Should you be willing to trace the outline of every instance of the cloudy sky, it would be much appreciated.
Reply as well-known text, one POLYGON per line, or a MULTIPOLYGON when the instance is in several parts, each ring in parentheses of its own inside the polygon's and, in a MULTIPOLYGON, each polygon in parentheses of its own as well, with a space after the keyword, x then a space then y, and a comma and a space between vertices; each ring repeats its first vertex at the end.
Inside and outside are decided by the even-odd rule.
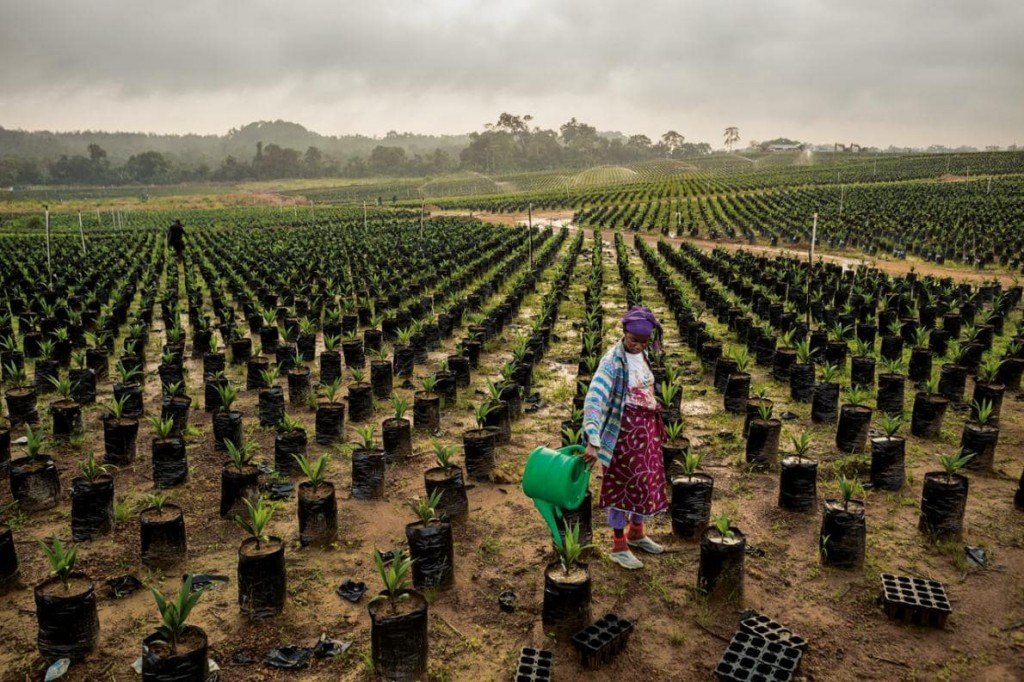
POLYGON ((536 126, 556 128, 573 116, 598 128, 657 136, 669 129, 720 147, 725 126, 738 126, 743 142, 783 136, 816 143, 855 142, 865 145, 1005 145, 1024 142, 1024 3, 1019 0, 703 0, 491 0, 172 0, 0 0, 0 127, 34 130, 108 130, 220 134, 255 120, 286 119, 324 134, 382 135, 391 130, 427 133, 462 133, 480 129, 504 111, 534 115, 536 126))

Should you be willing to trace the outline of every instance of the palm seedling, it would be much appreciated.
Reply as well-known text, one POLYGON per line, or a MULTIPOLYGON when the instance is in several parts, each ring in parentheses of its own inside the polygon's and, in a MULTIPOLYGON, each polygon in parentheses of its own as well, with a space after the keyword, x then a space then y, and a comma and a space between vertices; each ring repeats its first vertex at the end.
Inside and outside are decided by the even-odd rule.
POLYGON ((584 431, 583 428, 575 428, 569 426, 562 428, 561 433, 563 435, 564 441, 563 442, 573 445, 579 444, 583 444, 583 435, 584 431))
POLYGON ((219 411, 224 412, 230 412, 233 404, 238 395, 238 389, 228 383, 228 384, 214 386, 221 404, 220 405, 219 411))
POLYGON ((389 350, 386 344, 382 343, 379 348, 370 350, 369 353, 374 360, 381 363, 387 363, 389 358, 389 350))
POLYGON ((409 346, 413 335, 416 331, 414 327, 410 326, 396 331, 397 341, 397 345, 404 346, 409 346))
POLYGON ((30 424, 25 424, 26 437, 25 447, 27 458, 31 463, 42 457, 42 451, 45 438, 45 434, 42 428, 32 431, 30 424))
POLYGON ((844 510, 848 510, 848 506, 851 500, 856 496, 863 495, 864 491, 863 485, 857 479, 848 479, 844 476, 841 476, 838 481, 838 485, 843 503, 844 510))
POLYGON ((580 527, 578 523, 573 522, 566 525, 564 534, 560 543, 556 543, 555 548, 559 558, 563 572, 568 575, 578 564, 584 552, 593 547, 592 544, 581 544, 580 539, 580 527))
POLYGON ((927 349, 929 346, 929 341, 930 333, 925 327, 919 327, 914 330, 915 348, 920 349, 927 349))
POLYGON ((70 590, 70 578, 76 561, 77 547, 70 544, 66 549, 57 536, 53 534, 49 545, 40 539, 39 543, 49 564, 51 575, 59 579, 66 590, 70 590))
POLYGON ((183 329, 179 326, 175 326, 166 331, 167 345, 176 345, 181 342, 184 335, 183 329))
POLYGON ((711 518, 712 526, 722 540, 726 540, 735 538, 735 533, 732 529, 732 521, 727 513, 723 512, 711 518))
POLYGON ((898 430, 903 423, 903 417, 900 415, 885 414, 881 421, 881 427, 887 438, 892 439, 896 434, 898 430))
POLYGON ((419 519, 422 524, 426 525, 437 518, 435 511, 440 501, 443 491, 439 489, 435 489, 428 497, 421 497, 414 501, 407 502, 409 506, 419 519))
POLYGON ((122 362, 118 361, 115 366, 115 374, 117 375, 119 383, 126 386, 137 384, 138 380, 142 375, 142 373, 136 366, 126 367, 122 362))
POLYGON ((364 451, 371 452, 377 450, 375 439, 375 427, 371 425, 353 428, 360 439, 350 442, 356 446, 357 451, 364 451))
POLYGON ((247 508, 247 513, 245 517, 237 515, 233 518, 234 523, 256 540, 257 549, 261 548, 261 544, 270 541, 266 531, 275 510, 274 504, 267 502, 261 494, 254 505, 246 498, 242 498, 247 508))
POLYGON ((922 390, 925 395, 938 395, 939 389, 939 378, 936 376, 931 376, 929 379, 922 383, 922 390))
POLYGON ((303 473, 308 479, 315 491, 325 480, 327 466, 329 459, 326 454, 321 454, 315 461, 311 461, 305 454, 292 454, 293 457, 303 473))
POLYGON ((871 357, 873 354, 873 349, 871 344, 859 338, 856 338, 851 342, 853 355, 857 357, 871 357))
POLYGON ((341 377, 337 377, 329 384, 322 386, 319 391, 319 397, 324 398, 329 404, 338 404, 340 401, 340 394, 342 385, 342 381, 341 377))
POLYGON ((174 419, 170 417, 163 419, 156 415, 149 417, 149 421, 152 427, 156 438, 161 439, 165 439, 174 436, 175 432, 175 426, 174 419))
POLYGON ((434 439, 432 445, 436 462, 440 468, 446 469, 453 466, 453 457, 459 446, 455 445, 445 445, 434 439))
POLYGON ((1000 368, 1003 363, 1003 360, 993 355, 989 355, 979 366, 977 372, 977 378, 981 383, 990 384, 994 384, 998 383, 998 376, 1000 368))
POLYGON ((277 425, 277 431, 280 433, 292 433, 306 430, 305 429, 304 424, 299 420, 292 417, 290 415, 284 414, 277 425))
POLYGON ((790 436, 794 450, 794 454, 797 460, 800 461, 807 458, 807 453, 809 452, 812 439, 809 433, 805 432, 801 432, 799 436, 793 435, 790 436))
POLYGON ((678 397, 683 389, 677 384, 664 381, 661 384, 658 399, 662 406, 668 408, 675 407, 677 395, 678 397))
POLYGON ((498 407, 498 404, 490 401, 485 401, 475 408, 474 415, 478 429, 484 428, 489 414, 498 407))
POLYGON ((399 420, 403 419, 410 406, 408 399, 402 396, 396 394, 391 397, 390 401, 393 409, 394 419, 399 420))
POLYGON ((168 495, 158 493, 156 494, 147 494, 144 498, 144 503, 147 508, 152 508, 159 514, 167 503, 169 499, 168 495))
POLYGON ((822 382, 826 384, 835 383, 840 375, 840 371, 837 365, 827 362, 822 366, 821 373, 822 382))
POLYGON ((39 343, 38 347, 40 359, 44 361, 52 360, 55 350, 55 344, 53 340, 49 339, 45 339, 39 343))
POLYGON ((894 358, 883 358, 880 363, 884 374, 899 376, 903 374, 904 364, 902 357, 898 357, 894 358))
POLYGON ((488 380, 487 383, 488 399, 496 408, 503 400, 501 396, 503 388, 499 382, 488 380))
POLYGON ((863 405, 869 394, 867 391, 857 386, 853 386, 845 391, 846 394, 847 404, 852 405, 863 405))
POLYGON ((689 476, 695 475, 702 461, 702 455, 698 452, 693 451, 692 448, 687 447, 684 452, 682 460, 675 460, 680 467, 684 475, 689 476))
POLYGON ((250 465, 255 453, 258 445, 253 441, 243 442, 237 446, 232 440, 226 439, 224 443, 229 458, 230 466, 234 467, 237 471, 241 472, 245 466, 250 465))
POLYGON ((68 377, 61 377, 47 376, 46 379, 54 388, 55 392, 59 395, 61 399, 66 401, 71 400, 77 382, 73 383, 68 377))
POLYGON ((814 353, 816 353, 818 349, 811 349, 809 342, 805 340, 797 343, 796 347, 797 363, 803 365, 811 364, 814 353))
POLYGON ((21 367, 18 366, 13 362, 6 364, 4 371, 4 380, 11 388, 20 389, 27 388, 29 383, 26 371, 21 367))
POLYGON ((953 481, 952 477, 973 458, 973 454, 965 454, 963 448, 959 448, 955 454, 951 455, 939 455, 938 459, 943 468, 946 478, 946 482, 950 485, 953 481))
POLYGON ((338 335, 324 333, 324 343, 325 351, 330 352, 337 351, 340 343, 340 336, 338 335))
POLYGON ((979 402, 976 400, 972 400, 971 404, 974 414, 974 421, 980 426, 984 426, 988 424, 992 417, 994 411, 994 407, 992 401, 986 399, 979 402))
POLYGON ((155 629, 160 640, 169 646, 171 655, 176 654, 178 642, 183 638, 188 617, 202 595, 203 590, 192 591, 193 575, 188 573, 178 591, 176 598, 168 600, 155 588, 150 588, 161 617, 161 624, 155 629))
POLYGON ((729 359, 733 360, 736 365, 736 374, 744 374, 748 372, 751 361, 747 347, 739 346, 732 349, 728 355, 729 359))
POLYGON ((834 342, 840 342, 845 341, 851 330, 852 329, 850 325, 845 325, 841 323, 837 322, 829 329, 829 334, 834 342))
POLYGON ((370 603, 386 599, 392 611, 397 610, 397 602, 408 598, 408 589, 412 583, 409 574, 412 566, 413 560, 406 557, 402 550, 395 550, 395 558, 389 563, 385 563, 384 558, 379 551, 375 550, 373 555, 376 568, 384 586, 382 593, 373 598, 370 603))
POLYGON ((119 397, 115 396, 110 403, 108 403, 104 406, 110 413, 110 418, 119 419, 123 419, 128 405, 129 396, 124 394, 119 397))
POLYGON ((113 467, 110 465, 98 464, 95 458, 94 452, 90 451, 87 458, 79 464, 79 470, 85 480, 91 484, 96 482, 99 477, 107 473, 113 467))
POLYGON ((664 428, 666 439, 665 437, 666 442, 670 442, 677 441, 682 435, 684 427, 681 420, 675 420, 665 424, 664 428))
POLYGON ((361 384, 365 383, 365 370, 358 367, 354 367, 350 368, 350 372, 353 384, 361 384))

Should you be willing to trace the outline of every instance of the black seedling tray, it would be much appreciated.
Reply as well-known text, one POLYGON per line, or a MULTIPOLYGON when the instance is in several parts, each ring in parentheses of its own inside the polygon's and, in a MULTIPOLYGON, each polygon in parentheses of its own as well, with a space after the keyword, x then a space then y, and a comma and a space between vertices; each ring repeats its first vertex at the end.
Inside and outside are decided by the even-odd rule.
POLYGON ((944 628, 947 620, 952 611, 944 586, 940 582, 913 577, 899 576, 883 573, 881 601, 886 615, 893 620, 925 626, 940 628, 944 628))
POLYGON ((735 634, 715 669, 714 673, 719 680, 731 682, 791 682, 803 654, 800 649, 778 642, 770 642, 763 637, 740 631, 735 634))
POLYGON ((513 682, 550 682, 553 678, 553 655, 551 651, 524 647, 521 652, 513 682))
POLYGON ((788 646, 804 650, 807 642, 804 638, 794 633, 787 627, 762 614, 755 614, 740 621, 740 629, 749 634, 759 636, 770 642, 779 642, 788 646))
POLYGON ((626 645, 634 627, 633 622, 623 619, 612 613, 608 613, 572 636, 572 643, 579 652, 582 666, 588 668, 598 667, 606 663, 616 656, 626 645))

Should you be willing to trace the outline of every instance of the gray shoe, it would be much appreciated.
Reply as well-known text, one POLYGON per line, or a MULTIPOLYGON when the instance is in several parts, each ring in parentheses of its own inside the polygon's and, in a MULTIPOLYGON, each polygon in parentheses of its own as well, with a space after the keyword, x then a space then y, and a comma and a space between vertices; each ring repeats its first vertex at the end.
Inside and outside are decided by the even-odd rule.
POLYGON ((644 564, 629 550, 627 550, 620 552, 614 552, 609 554, 609 558, 614 562, 627 569, 634 570, 642 568, 644 564))
POLYGON ((627 540, 627 544, 632 547, 639 549, 647 553, 654 554, 660 554, 664 552, 664 547, 654 541, 647 536, 633 540, 627 540))

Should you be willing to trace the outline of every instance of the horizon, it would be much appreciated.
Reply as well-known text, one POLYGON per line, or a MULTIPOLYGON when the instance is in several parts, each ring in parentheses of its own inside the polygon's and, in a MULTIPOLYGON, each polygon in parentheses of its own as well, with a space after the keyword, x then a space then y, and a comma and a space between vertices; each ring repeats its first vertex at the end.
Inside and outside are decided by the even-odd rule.
MULTIPOLYGON (((464 137, 484 130, 450 133, 429 133, 393 129, 382 135, 372 135, 356 132, 331 134, 322 132, 300 122, 277 118, 250 121, 239 126, 234 126, 222 132, 202 133, 191 131, 182 133, 135 130, 71 129, 62 130, 46 129, 29 130, 7 126, 0 122, 0 130, 4 130, 31 134, 72 135, 128 135, 182 137, 196 136, 201 137, 223 137, 255 124, 275 124, 280 123, 299 126, 309 133, 327 138, 363 138, 376 141, 387 141, 393 132, 396 136, 410 135, 429 138, 464 137)), ((924 146, 893 144, 884 146, 864 144, 860 147, 887 151, 891 148, 906 152, 924 152, 933 147, 940 147, 951 152, 968 149, 979 151, 990 151, 985 147, 997 145, 945 144, 935 142, 924 146)), ((782 134, 756 141, 760 143, 777 139, 788 139, 807 147, 824 147, 834 143, 807 140, 782 134)), ((598 135, 629 135, 633 131, 598 129, 598 135)), ((707 142, 715 153, 725 151, 725 146, 718 146, 706 140, 688 140, 695 143, 707 142)), ((732 152, 738 153, 751 149, 752 141, 747 139, 745 144, 738 145, 732 152)), ((1005 145, 999 145, 998 151, 1017 151, 1015 140, 1005 145)), ((558 125, 550 128, 539 126, 535 128, 558 130, 558 125)), ((841 140, 836 140, 841 144, 850 144, 841 140)), ((658 136, 651 136, 653 141, 657 141, 658 136)))

